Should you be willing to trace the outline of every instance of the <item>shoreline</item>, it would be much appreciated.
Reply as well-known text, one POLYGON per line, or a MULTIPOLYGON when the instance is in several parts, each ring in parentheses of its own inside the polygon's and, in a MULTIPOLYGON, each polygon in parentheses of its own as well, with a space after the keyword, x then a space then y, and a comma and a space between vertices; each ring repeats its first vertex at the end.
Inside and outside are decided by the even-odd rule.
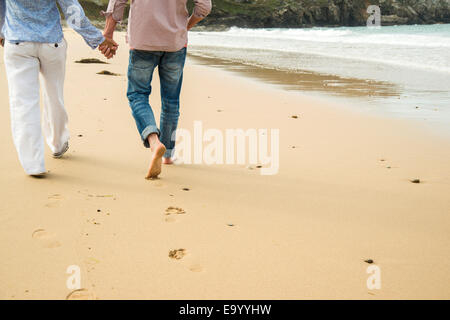
POLYGON ((266 66, 228 60, 223 58, 204 56, 197 53, 190 52, 189 56, 198 64, 207 66, 218 67, 241 74, 248 77, 272 84, 280 85, 285 89, 290 91, 317 92, 335 96, 350 97, 359 97, 364 98, 398 96, 400 93, 393 83, 364 79, 352 78, 303 70, 293 71, 276 69, 266 66))
POLYGON ((448 34, 449 25, 431 27, 409 27, 401 26, 397 28, 386 27, 379 30, 372 28, 343 28, 336 30, 328 28, 305 31, 300 29, 280 30, 235 29, 228 32, 195 32, 190 35, 190 53, 219 60, 210 60, 211 64, 219 65, 272 82, 286 84, 289 90, 296 86, 300 91, 314 94, 330 93, 334 95, 354 97, 359 94, 362 99, 350 99, 342 103, 352 102, 376 113, 388 113, 395 116, 437 123, 442 127, 447 126, 450 121, 450 110, 448 106, 450 102, 449 87, 447 79, 450 72, 446 50, 450 45, 448 34), (275 70, 286 71, 277 75, 275 70))
MULTIPOLYGON (((150 152, 142 147, 126 98, 126 72, 128 53, 123 33, 116 33, 120 48, 116 58, 107 65, 80 65, 73 62, 82 58, 100 58, 100 54, 89 49, 73 31, 64 30, 69 44, 67 65, 66 102, 70 120, 71 148, 64 159, 55 161, 47 150, 48 178, 36 180, 25 176, 17 160, 10 133, 6 78, 1 61, 0 96, 0 125, 3 129, 0 141, 4 173, 0 178, 0 243, 0 299, 64 299, 72 293, 66 286, 68 266, 80 266, 83 299, 449 299, 450 257, 450 216, 450 140, 430 134, 424 125, 418 126, 407 120, 377 117, 272 86, 213 67, 198 65, 188 59, 182 96, 180 127, 193 132, 194 121, 201 120, 205 129, 252 128, 280 128, 280 170, 276 176, 262 176, 257 168, 250 169, 245 165, 180 165, 165 167, 160 180, 148 181, 144 178, 150 158, 150 152), (380 290, 367 289, 367 258, 381 268, 382 286, 380 290), (104 69, 119 74, 116 78, 95 74, 104 69), (184 249, 182 259, 173 259, 172 250, 184 249), (183 208, 184 214, 173 214, 169 207, 183 208), (421 184, 410 183, 414 179, 421 179, 421 184)), ((153 95, 150 99, 158 118, 160 108, 158 79, 155 72, 153 95)))
POLYGON ((189 56, 195 65, 207 66, 217 69, 221 69, 240 77, 248 78, 254 81, 311 98, 352 111, 372 116, 409 121, 411 125, 416 125, 423 128, 427 128, 428 132, 441 137, 450 138, 450 130, 448 130, 448 119, 440 117, 440 113, 435 111, 413 106, 421 104, 409 103, 410 111, 403 110, 398 112, 389 111, 389 107, 398 100, 399 101, 405 93, 399 84, 368 79, 351 78, 309 71, 297 71, 279 70, 266 66, 250 64, 214 57, 205 56, 189 52, 189 56), (380 110, 380 105, 386 108, 380 110))

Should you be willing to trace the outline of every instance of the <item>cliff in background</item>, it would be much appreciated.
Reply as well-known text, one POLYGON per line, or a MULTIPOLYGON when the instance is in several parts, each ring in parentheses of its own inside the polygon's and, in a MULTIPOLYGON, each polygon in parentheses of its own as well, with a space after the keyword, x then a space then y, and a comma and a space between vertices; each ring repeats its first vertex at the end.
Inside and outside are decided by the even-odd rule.
MULTIPOLYGON (((280 27, 344 26, 360 26, 365 25, 368 17, 367 9, 368 5, 379 5, 382 13, 382 25, 407 24, 421 24, 450 23, 450 0, 213 0, 213 10, 209 18, 202 22, 202 26, 206 26, 218 28, 224 28, 233 26, 254 28, 263 27, 267 28, 280 27)), ((107 0, 80 0, 90 18, 99 19, 99 11, 106 8, 107 0)), ((189 1, 189 6, 192 7, 192 1, 189 1)))

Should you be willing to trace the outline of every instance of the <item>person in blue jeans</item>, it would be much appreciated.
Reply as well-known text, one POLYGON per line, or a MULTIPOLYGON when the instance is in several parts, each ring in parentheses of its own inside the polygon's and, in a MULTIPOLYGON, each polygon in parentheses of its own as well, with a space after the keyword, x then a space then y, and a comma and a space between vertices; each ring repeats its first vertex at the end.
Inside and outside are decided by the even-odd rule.
MULTIPOLYGON (((131 49, 130 53, 128 73, 128 86, 127 95, 137 127, 144 145, 152 150, 153 154, 146 178, 151 179, 156 178, 161 172, 162 163, 172 165, 175 145, 175 134, 180 113, 180 95, 183 79, 183 71, 186 58, 187 36, 188 30, 202 20, 210 13, 212 5, 210 0, 194 0, 193 14, 189 16, 187 5, 187 0, 133 0, 131 4, 128 27, 127 39, 131 49), (160 76, 162 108, 160 123, 160 129, 158 129, 152 109, 149 103, 149 99, 152 89, 151 85, 154 71, 157 67, 160 76)), ((128 0, 109 0, 108 10, 104 13, 106 20, 104 35, 106 39, 112 40, 115 27, 118 21, 122 20, 128 0)), ((108 54, 105 49, 101 52, 108 54)))
MULTIPOLYGON (((186 57, 186 47, 176 52, 131 50, 130 53, 128 72, 128 86, 127 95, 138 130, 146 147, 150 147, 151 145, 160 146, 159 154, 163 156, 163 162, 171 165, 175 146, 175 137, 173 136, 176 131, 180 114, 180 96, 183 78, 183 73, 186 57), (152 109, 149 105, 149 99, 152 89, 151 84, 154 71, 157 66, 160 79, 161 97, 161 114, 159 128, 158 129, 152 109), (161 145, 157 142, 158 135, 161 145)), ((159 175, 160 171, 160 166, 156 163, 148 173, 147 178, 153 178, 159 175)))

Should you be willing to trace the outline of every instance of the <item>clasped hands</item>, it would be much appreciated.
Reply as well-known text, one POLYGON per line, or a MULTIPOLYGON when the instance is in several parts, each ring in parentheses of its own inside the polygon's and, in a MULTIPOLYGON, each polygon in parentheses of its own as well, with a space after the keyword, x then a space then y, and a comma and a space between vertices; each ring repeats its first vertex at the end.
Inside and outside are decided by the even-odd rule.
POLYGON ((106 37, 105 38, 104 42, 99 45, 99 51, 108 59, 109 59, 113 58, 117 51, 119 46, 112 38, 106 37))

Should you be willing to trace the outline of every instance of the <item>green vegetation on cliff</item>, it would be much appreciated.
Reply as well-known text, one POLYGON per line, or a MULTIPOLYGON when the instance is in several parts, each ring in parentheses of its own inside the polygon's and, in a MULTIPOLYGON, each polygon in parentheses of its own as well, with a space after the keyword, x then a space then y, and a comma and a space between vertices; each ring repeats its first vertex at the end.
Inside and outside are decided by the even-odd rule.
MULTIPOLYGON (((211 14, 201 25, 208 26, 218 26, 227 27, 231 26, 248 27, 299 27, 322 26, 352 26, 365 25, 368 15, 366 11, 369 5, 379 5, 382 12, 382 21, 383 25, 402 24, 417 24, 450 23, 450 0, 213 0, 213 10, 211 14)), ((89 17, 95 20, 99 20, 99 12, 107 7, 108 0, 80 0, 89 17)), ((191 9, 193 0, 189 0, 189 6, 191 9)))

